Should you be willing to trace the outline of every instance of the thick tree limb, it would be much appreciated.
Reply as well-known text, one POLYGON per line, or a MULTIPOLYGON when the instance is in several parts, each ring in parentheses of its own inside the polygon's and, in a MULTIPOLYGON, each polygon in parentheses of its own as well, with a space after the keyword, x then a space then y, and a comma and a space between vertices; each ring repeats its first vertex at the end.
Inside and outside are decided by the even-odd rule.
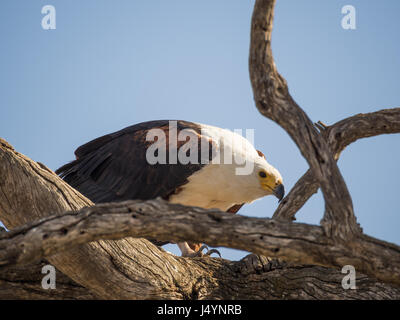
MULTIPOLYGON (((56 270, 56 289, 44 289, 41 284, 42 280, 44 276, 41 271, 44 266, 49 264, 47 261, 41 260, 39 263, 16 266, 8 268, 0 268, 0 300, 6 300, 27 299, 31 300, 35 299, 46 300, 91 300, 98 298, 85 288, 77 284, 60 272, 56 270)), ((0 233, 5 232, 4 228, 0 227, 0 233)))
MULTIPOLYGON (((184 265, 178 269, 192 278, 192 282, 185 286, 180 284, 174 287, 181 299, 200 299, 204 298, 213 299, 400 299, 400 289, 377 281, 357 273, 356 290, 343 290, 341 283, 343 276, 341 272, 329 268, 310 266, 291 266, 282 264, 277 261, 254 255, 250 255, 239 261, 233 262, 221 259, 183 259, 179 262, 184 265)), ((0 268, 0 299, 97 299, 89 291, 71 281, 61 273, 57 272, 57 288, 53 290, 43 290, 40 285, 42 278, 41 267, 48 262, 42 262, 38 264, 22 266, 4 270, 0 268)), ((163 270, 162 262, 151 251, 149 256, 154 258, 154 262, 151 266, 154 270, 154 278, 163 270)), ((161 251, 161 255, 171 256, 161 251)))
POLYGON ((334 244, 324 233, 320 227, 305 224, 281 222, 270 219, 253 218, 230 214, 216 210, 207 210, 200 208, 193 208, 169 203, 161 199, 145 201, 131 201, 98 205, 83 209, 76 213, 67 213, 61 216, 52 216, 7 233, 0 234, 0 266, 31 262, 86 242, 103 239, 118 239, 129 236, 151 238, 161 240, 205 242, 213 246, 223 246, 245 250, 262 255, 275 257, 301 264, 312 264, 340 268, 349 264, 353 265, 358 271, 384 281, 400 284, 400 247, 389 243, 361 235, 345 246, 334 244))
POLYGON ((97 298, 90 291, 74 282, 59 271, 56 272, 56 289, 43 289, 41 283, 44 275, 41 272, 43 266, 48 264, 48 262, 41 261, 39 263, 13 267, 14 268, 0 269, 0 300, 19 299, 34 299, 47 300, 51 299, 64 300, 66 299, 71 300, 92 300, 97 298))
MULTIPOLYGON (((308 117, 291 98, 285 80, 279 75, 274 64, 270 45, 274 1, 257 0, 253 14, 250 56, 250 71, 256 104, 261 113, 275 121, 287 131, 298 145, 323 191, 327 208, 321 227, 264 219, 249 218, 169 204, 159 200, 110 204, 86 208, 94 204, 59 179, 52 171, 14 151, 6 142, 0 140, 0 218, 9 229, 25 225, 0 236, 0 296, 8 294, 13 287, 24 297, 30 294, 25 281, 17 285, 18 279, 40 279, 22 267, 12 265, 29 262, 45 257, 66 275, 80 284, 73 289, 74 282, 66 278, 61 296, 73 298, 120 298, 124 299, 175 298, 179 299, 230 298, 399 298, 400 247, 361 234, 354 215, 350 196, 332 155, 324 136, 317 132, 308 117), (179 241, 188 240, 248 250, 261 254, 284 258, 296 263, 321 265, 320 267, 303 265, 282 265, 270 262, 265 258, 251 255, 239 263, 213 258, 180 258, 166 252, 143 239, 99 240, 104 239, 118 239, 129 235, 179 241), (338 270, 321 267, 326 266, 340 267, 346 264, 355 265, 357 272, 357 290, 343 290, 341 283, 343 276, 338 270), (359 274, 361 272, 391 283, 385 284, 359 274), (40 220, 52 213, 59 215, 40 220)), ((40 263, 30 267, 35 273, 40 269, 40 263)), ((34 297, 46 296, 38 291, 34 297)))
MULTIPOLYGON (((59 263, 66 257, 73 259, 66 271, 70 273, 72 278, 77 278, 89 289, 101 298, 227 298, 313 298, 331 298, 337 293, 336 297, 349 298, 361 294, 352 290, 344 291, 338 281, 343 276, 340 272, 331 270, 332 274, 315 267, 292 267, 292 280, 280 276, 288 270, 272 274, 273 280, 262 274, 259 279, 256 271, 245 277, 229 270, 238 269, 237 264, 219 259, 191 259, 175 257, 145 240, 129 238, 129 241, 109 241, 94 242, 72 249, 64 242, 65 247, 68 251, 57 254, 58 260, 54 259, 54 255, 48 258, 52 264, 59 263), (75 263, 77 271, 87 270, 84 275, 74 276, 73 269, 75 263), (105 263, 108 270, 96 270, 97 263, 105 263), (84 251, 87 245, 93 245, 97 243, 100 247, 91 247, 93 251, 84 251), (254 280, 254 287, 248 288, 249 277, 254 280), (108 285, 102 290, 97 287, 102 281, 108 285), (323 280, 330 274, 334 277, 332 282, 323 280), (263 292, 254 288, 268 288, 268 292, 263 292), (109 294, 100 294, 104 290, 108 290, 109 294), (79 254, 74 260, 74 253, 79 254), (108 259, 101 258, 107 254, 108 259), (90 254, 88 258, 82 254, 90 254), (115 277, 116 272, 120 277, 115 277)), ((35 215, 24 209, 29 204, 37 214, 38 199, 32 196, 20 197, 23 189, 26 193, 39 194, 58 183, 54 191, 48 191, 53 197, 39 197, 42 207, 46 207, 46 202, 71 203, 83 197, 75 192, 63 193, 65 197, 58 197, 62 191, 70 188, 50 171, 44 169, 8 146, 3 142, 0 146, 0 180, 4 182, 0 186, 1 220, 10 222, 21 220, 19 210, 20 208, 27 217, 35 215)), ((108 238, 110 233, 101 231, 109 222, 90 229, 84 220, 76 225, 71 221, 80 217, 71 215, 48 220, 50 224, 58 219, 66 219, 71 224, 60 229, 51 227, 45 240, 49 246, 71 236, 84 237, 89 237, 94 232, 108 238), (74 228, 87 228, 84 234, 71 230, 74 228)), ((196 221, 194 225, 199 226, 199 233, 188 230, 188 226, 201 209, 194 208, 193 214, 186 215, 188 220, 183 220, 173 229, 169 229, 168 224, 163 224, 163 230, 158 230, 160 237, 170 238, 171 230, 182 228, 182 233, 175 237, 192 237, 203 241, 209 233, 209 226, 204 230, 204 226, 196 221)), ((289 254, 289 249, 276 250, 276 243, 272 242, 266 250, 262 249, 265 239, 260 239, 258 232, 265 233, 265 224, 252 234, 247 234, 247 240, 236 247, 242 248, 254 246, 256 252, 270 252, 278 256, 285 251, 289 254)), ((228 245, 238 241, 228 235, 221 237, 224 232, 220 227, 225 224, 224 219, 242 219, 247 223, 245 217, 229 215, 218 223, 221 213, 213 213, 204 215, 205 220, 218 229, 218 239, 209 238, 213 242, 228 245)), ((389 285, 378 284, 387 291, 381 296, 374 292, 378 282, 369 278, 365 278, 370 288, 364 287, 364 297, 395 297, 397 290, 389 285)), ((43 244, 43 237, 34 237, 42 232, 44 221, 32 223, 38 226, 24 235, 17 230, 2 236, 2 240, 12 237, 33 237, 43 244)), ((319 243, 313 244, 313 238, 324 235, 320 227, 311 227, 304 242, 310 241, 312 248, 319 248, 319 243)), ((284 224, 274 221, 263 221, 267 224, 287 226, 292 237, 297 234, 298 224, 284 224)), ((133 212, 122 213, 120 223, 127 217, 130 222, 146 218, 138 209, 137 218, 132 217, 133 212)), ((280 242, 289 247, 285 239, 279 239, 279 233, 262 236, 280 242)), ((388 247, 388 254, 393 260, 393 249, 390 244, 382 243, 382 248, 388 247)), ((27 251, 36 246, 36 240, 25 245, 27 251)), ((304 240, 292 239, 296 249, 304 240)), ((135 203, 141 207, 152 208, 148 203, 135 203)), ((127 226, 123 224, 118 232, 127 232, 127 226)), ((152 232, 142 223, 142 232, 152 232)), ((106 220, 119 214, 113 213, 105 216, 106 220)), ((17 246, 11 245, 5 249, 18 250, 17 246)), ((175 226, 174 218, 168 218, 168 213, 165 217, 175 226)), ((235 231, 242 234, 246 228, 246 223, 243 228, 235 231)), ((254 224, 260 221, 247 217, 254 224)), ((96 214, 89 214, 87 218, 95 218, 96 214)), ((98 210, 97 206, 85 210, 98 210)), ((103 205, 101 210, 106 210, 108 205, 103 205)), ((154 207, 155 212, 161 213, 154 207)), ((307 253, 310 258, 314 255, 307 253)), ((112 204, 120 206, 125 204, 112 204)))
MULTIPOLYGON (((6 142, 0 139, 0 219, 9 230, 14 228, 50 215, 72 210, 78 210, 84 207, 92 205, 90 201, 63 181, 50 170, 43 165, 38 164, 17 152, 6 142)), ((48 259, 56 268, 76 282, 87 288, 97 296, 104 299, 130 299, 150 297, 154 295, 158 297, 156 292, 147 292, 151 286, 142 285, 148 282, 147 278, 149 273, 145 266, 137 270, 137 263, 127 260, 127 256, 141 258, 148 264, 148 259, 143 252, 148 251, 148 241, 128 238, 116 241, 100 241, 86 244, 55 255, 48 259)))
MULTIPOLYGON (((400 108, 393 108, 365 114, 358 114, 340 121, 331 126, 327 127, 321 132, 327 141, 331 150, 334 155, 335 160, 338 160, 342 151, 350 144, 360 139, 375 136, 382 134, 389 134, 400 133, 400 108)), ((318 191, 319 183, 309 169, 297 182, 285 198, 281 202, 274 214, 273 217, 280 220, 293 221, 296 213, 307 201, 312 195, 318 191)))
POLYGON ((272 29, 275 0, 256 0, 252 19, 250 52, 249 63, 250 75, 256 106, 262 114, 279 124, 292 138, 309 164, 312 171, 323 191, 326 207, 325 215, 321 223, 326 233, 336 239, 342 241, 357 235, 361 232, 356 220, 353 210, 352 201, 346 185, 327 144, 325 140, 318 132, 311 121, 302 109, 298 106, 289 93, 286 81, 278 72, 272 55, 271 42, 272 29))

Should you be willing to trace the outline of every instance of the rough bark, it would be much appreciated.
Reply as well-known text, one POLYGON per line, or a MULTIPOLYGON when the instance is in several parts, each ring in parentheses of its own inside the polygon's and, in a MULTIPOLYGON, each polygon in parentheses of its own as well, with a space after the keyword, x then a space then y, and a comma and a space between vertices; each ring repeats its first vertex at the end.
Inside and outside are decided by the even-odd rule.
MULTIPOLYGON (((400 289, 377 281, 361 274, 357 274, 356 290, 343 290, 341 283, 344 275, 336 269, 303 265, 291 266, 277 261, 254 255, 250 255, 239 261, 230 261, 222 259, 183 259, 186 275, 191 280, 177 284, 174 288, 179 294, 169 296, 182 299, 251 299, 400 299, 400 289)), ((76 284, 61 273, 57 271, 57 288, 53 290, 43 290, 40 284, 42 279, 41 269, 47 262, 5 269, 0 269, 0 299, 86 299, 98 299, 90 291, 76 284)), ((164 271, 165 266, 162 260, 154 259, 151 266, 155 277, 163 278, 159 273, 164 271)))
MULTIPOLYGON (((145 240, 126 238, 121 240, 111 241, 101 241, 89 243, 52 256, 47 260, 59 270, 77 283, 88 289, 97 296, 106 299, 134 299, 139 297, 150 298, 157 293, 147 292, 147 287, 141 284, 147 283, 147 275, 151 274, 146 265, 150 262, 145 253, 151 245, 145 240), (129 257, 137 257, 145 264, 140 270, 136 269, 137 263, 131 261, 129 257)), ((38 219, 54 214, 60 214, 66 211, 76 210, 93 205, 89 200, 68 185, 44 165, 36 163, 16 151, 4 140, 0 140, 0 219, 9 230, 38 219)))
POLYGON ((31 264, 4 269, 5 268, 0 268, 0 299, 3 300, 27 299, 54 300, 92 300, 98 298, 89 291, 89 290, 77 284, 60 272, 56 271, 56 289, 43 289, 41 285, 42 279, 44 275, 41 273, 42 267, 49 263, 45 261, 40 261, 39 263, 31 264))
POLYGON ((249 67, 256 105, 261 113, 279 124, 291 136, 310 165, 310 170, 289 195, 273 219, 260 219, 235 216, 220 212, 169 204, 161 200, 107 204, 96 206, 56 176, 52 171, 20 154, 4 141, 0 140, 0 219, 12 232, 0 233, 0 297, 89 299, 94 298, 117 299, 320 299, 400 299, 400 250, 398 246, 364 235, 356 222, 349 193, 335 161, 344 147, 357 139, 378 134, 398 132, 399 109, 387 110, 367 115, 358 115, 327 128, 319 124, 320 133, 304 112, 290 96, 286 82, 278 73, 272 56, 271 41, 274 0, 256 0, 252 21, 249 67), (123 238, 128 236, 156 238, 162 240, 187 240, 247 250, 255 253, 238 262, 233 262, 218 258, 187 258, 177 257, 143 239, 123 238), (295 213, 319 185, 322 189, 326 205, 326 211, 320 227, 289 222, 295 213), (43 262, 33 263, 44 257, 60 271, 60 291, 54 293, 38 288, 43 274, 38 275, 43 262), (344 275, 339 271, 344 264, 354 265, 357 271, 357 290, 344 290, 341 284, 344 275), (289 262, 270 260, 261 255, 282 258, 289 262))
POLYGON ((171 204, 161 199, 146 201, 128 201, 119 203, 103 204, 58 216, 53 216, 0 235, 0 266, 4 266, 31 262, 81 244, 100 239, 120 239, 129 236, 151 238, 161 240, 205 242, 213 246, 222 246, 245 250, 262 255, 281 258, 295 263, 320 265, 341 268, 345 265, 352 265, 359 271, 381 280, 400 285, 400 247, 363 235, 355 238, 345 246, 336 244, 326 236, 321 227, 304 224, 280 222, 269 219, 252 218, 216 211, 171 204))
MULTIPOLYGON (((334 155, 335 160, 338 160, 342 151, 349 145, 359 139, 385 134, 389 134, 400 133, 400 108, 393 108, 365 114, 358 114, 340 121, 331 126, 327 126, 321 123, 317 124, 328 143, 331 151, 334 155)), ((289 221, 295 220, 295 215, 300 208, 307 202, 310 197, 318 191, 319 185, 311 170, 308 170, 297 182, 287 195, 281 202, 274 214, 272 218, 289 221)))
MULTIPOLYGON (((56 254, 57 259, 50 255, 47 259, 57 267, 62 258, 77 254, 88 245, 95 245, 95 241, 72 250, 71 245, 77 245, 97 238, 122 237, 132 233, 138 236, 153 236, 160 239, 171 239, 171 234, 178 240, 205 241, 212 245, 221 245, 251 250, 257 253, 286 257, 304 263, 315 263, 312 251, 326 255, 329 242, 320 227, 261 219, 233 216, 229 214, 169 204, 159 200, 146 202, 133 202, 106 204, 83 209, 80 214, 69 213, 63 216, 54 216, 31 223, 0 236, 2 270, 6 270, 5 265, 21 262, 29 262, 60 250, 68 250, 56 254)), ((254 283, 252 295, 240 286, 249 282, 242 277, 235 288, 235 277, 230 277, 231 269, 240 270, 240 263, 213 258, 188 259, 174 256, 144 240, 129 238, 132 242, 102 241, 97 255, 91 254, 89 262, 81 253, 82 260, 74 259, 65 272, 72 272, 73 263, 79 271, 87 267, 87 263, 95 265, 104 261, 101 256, 107 251, 109 264, 105 272, 79 277, 80 284, 101 298, 174 298, 178 299, 199 298, 243 298, 245 293, 250 297, 310 298, 312 293, 308 294, 290 288, 307 288, 320 285, 320 291, 314 297, 334 297, 327 293, 336 282, 334 293, 343 298, 358 294, 355 290, 343 290, 338 279, 344 276, 337 270, 332 271, 335 280, 327 287, 321 286, 327 269, 309 266, 305 269, 301 266, 291 266, 296 285, 284 278, 280 282, 276 272, 269 275, 275 279, 263 278, 262 282, 274 282, 268 293, 260 293, 254 283), (98 283, 120 281, 120 277, 124 277, 125 285, 118 282, 114 284, 119 290, 113 287, 107 295, 99 294, 98 283), (319 284, 306 283, 311 277, 317 277, 319 284), (126 293, 126 282, 132 286, 126 293), (305 280, 301 287, 299 279, 305 280), (119 277, 113 278, 115 272, 119 277), (300 272, 298 277, 293 273, 300 272), (139 283, 138 275, 142 276, 139 283), (238 292, 232 296, 232 291, 238 292)), ((57 199, 50 197, 35 199, 29 196, 24 204, 21 197, 22 187, 37 194, 43 193, 36 188, 58 185, 52 193, 58 194, 68 186, 54 174, 15 151, 4 143, 0 146, 0 176, 9 183, 1 186, 0 203, 8 203, 7 211, 2 207, 0 218, 8 217, 8 223, 18 215, 16 208, 25 208, 29 203, 35 209, 39 204, 54 207, 54 201, 71 203, 83 197, 75 192, 64 193, 64 197, 57 199), (33 188, 34 183, 41 179, 44 173, 47 179, 33 188), (19 179, 23 170, 24 179, 19 179), (17 177, 11 184, 12 177, 17 177)), ((373 240, 381 253, 385 252, 390 259, 382 266, 385 272, 386 268, 398 267, 398 262, 392 260, 396 256, 396 246, 373 240)), ((385 297, 395 297, 396 287, 380 283, 372 278, 361 275, 362 279, 368 279, 367 284, 387 288, 385 297)), ((380 297, 365 287, 365 295, 380 297)), ((342 253, 338 252, 337 263, 341 263, 342 253)), ((255 270, 245 277, 253 277, 257 274, 255 270)), ((89 265, 90 271, 98 271, 89 265)), ((392 274, 398 274, 398 270, 392 270, 392 274)), ((267 285, 260 282, 259 286, 267 285)))
POLYGON ((304 224, 281 222, 270 219, 252 218, 218 211, 187 207, 169 203, 161 199, 147 201, 128 201, 119 203, 103 204, 58 216, 51 216, 0 236, 0 266, 4 266, 31 262, 81 244, 100 239, 118 239, 129 236, 151 238, 161 240, 205 242, 213 246, 222 246, 245 250, 262 255, 281 258, 295 263, 320 265, 341 268, 345 265, 353 265, 358 271, 384 281, 400 285, 400 247, 362 234, 344 246, 335 243, 325 235, 321 227, 304 224))
POLYGON ((275 0, 257 0, 253 12, 251 27, 251 37, 249 61, 250 76, 256 105, 260 113, 279 124, 291 137, 310 166, 310 168, 320 185, 325 199, 326 210, 321 224, 327 234, 339 241, 346 241, 361 232, 354 215, 351 197, 343 178, 332 155, 328 145, 323 137, 316 129, 306 114, 297 104, 290 95, 286 81, 278 72, 272 55, 271 42, 275 0))

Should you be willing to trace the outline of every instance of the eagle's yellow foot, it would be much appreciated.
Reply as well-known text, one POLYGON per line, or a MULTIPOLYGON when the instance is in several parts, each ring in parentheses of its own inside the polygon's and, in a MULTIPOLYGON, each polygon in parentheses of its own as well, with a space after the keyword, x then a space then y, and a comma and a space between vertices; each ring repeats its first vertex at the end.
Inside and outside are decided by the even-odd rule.
POLYGON ((220 258, 222 258, 220 252, 216 249, 212 249, 210 250, 207 245, 203 244, 197 252, 194 252, 197 254, 194 256, 211 256, 211 254, 215 253, 219 255, 220 258), (207 251, 207 252, 203 254, 203 252, 202 252, 205 248, 207 251))
POLYGON ((188 242, 181 242, 183 243, 178 243, 178 247, 180 248, 183 257, 198 257, 209 256, 214 253, 218 254, 221 258, 221 255, 219 251, 215 249, 213 249, 209 250, 208 246, 204 244, 196 251, 190 248, 190 246, 186 243, 188 242), (204 248, 205 249, 208 251, 205 253, 203 253, 204 248))

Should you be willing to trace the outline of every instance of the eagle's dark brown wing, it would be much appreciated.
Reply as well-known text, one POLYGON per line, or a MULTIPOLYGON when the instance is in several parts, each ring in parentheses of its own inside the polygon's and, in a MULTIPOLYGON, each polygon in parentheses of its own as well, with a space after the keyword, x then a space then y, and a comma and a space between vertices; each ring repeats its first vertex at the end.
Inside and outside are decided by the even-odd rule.
MULTIPOLYGON (((126 128, 117 132, 103 136, 85 144, 78 148, 75 153, 77 159, 63 166, 56 171, 65 181, 95 203, 121 201, 133 199, 145 200, 160 197, 167 198, 180 186, 188 182, 187 178, 202 167, 200 158, 198 164, 175 164, 169 164, 167 159, 167 164, 149 164, 146 158, 146 151, 148 146, 154 142, 146 140, 147 132, 152 129, 159 128, 168 133, 169 120, 160 120, 141 123, 126 128)), ((200 136, 200 127, 192 122, 177 121, 177 132, 183 129, 194 129, 200 136)))

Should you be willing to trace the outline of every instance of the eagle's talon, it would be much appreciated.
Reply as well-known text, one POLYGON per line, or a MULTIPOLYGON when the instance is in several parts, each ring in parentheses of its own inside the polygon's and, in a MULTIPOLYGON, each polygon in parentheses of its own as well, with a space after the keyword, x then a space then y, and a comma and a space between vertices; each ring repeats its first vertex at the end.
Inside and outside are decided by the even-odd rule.
POLYGON ((187 244, 185 243, 184 243, 182 247, 182 244, 180 244, 184 251, 182 255, 182 256, 187 257, 192 257, 190 258, 198 257, 211 256, 211 254, 215 253, 219 255, 220 258, 221 256, 220 252, 216 249, 209 249, 209 247, 208 246, 204 244, 196 251, 190 251, 186 248, 183 246, 187 244), (203 254, 203 250, 206 250, 205 254, 204 252, 203 254))
POLYGON ((210 248, 206 245, 204 243, 196 253, 197 255, 195 256, 201 256, 199 257, 206 256, 211 256, 211 254, 215 253, 219 255, 220 258, 222 258, 220 252, 216 249, 208 249, 210 248), (204 248, 205 249, 208 251, 205 253, 203 253, 204 248))
POLYGON ((212 250, 208 250, 207 253, 204 254, 207 256, 211 256, 211 254, 215 253, 219 255, 220 258, 222 258, 221 254, 220 253, 217 249, 210 249, 212 250))
POLYGON ((203 250, 206 249, 207 251, 208 252, 204 255, 208 255, 206 254, 210 251, 208 246, 204 244, 203 244, 195 254, 194 257, 201 257, 205 254, 203 254, 203 250))

